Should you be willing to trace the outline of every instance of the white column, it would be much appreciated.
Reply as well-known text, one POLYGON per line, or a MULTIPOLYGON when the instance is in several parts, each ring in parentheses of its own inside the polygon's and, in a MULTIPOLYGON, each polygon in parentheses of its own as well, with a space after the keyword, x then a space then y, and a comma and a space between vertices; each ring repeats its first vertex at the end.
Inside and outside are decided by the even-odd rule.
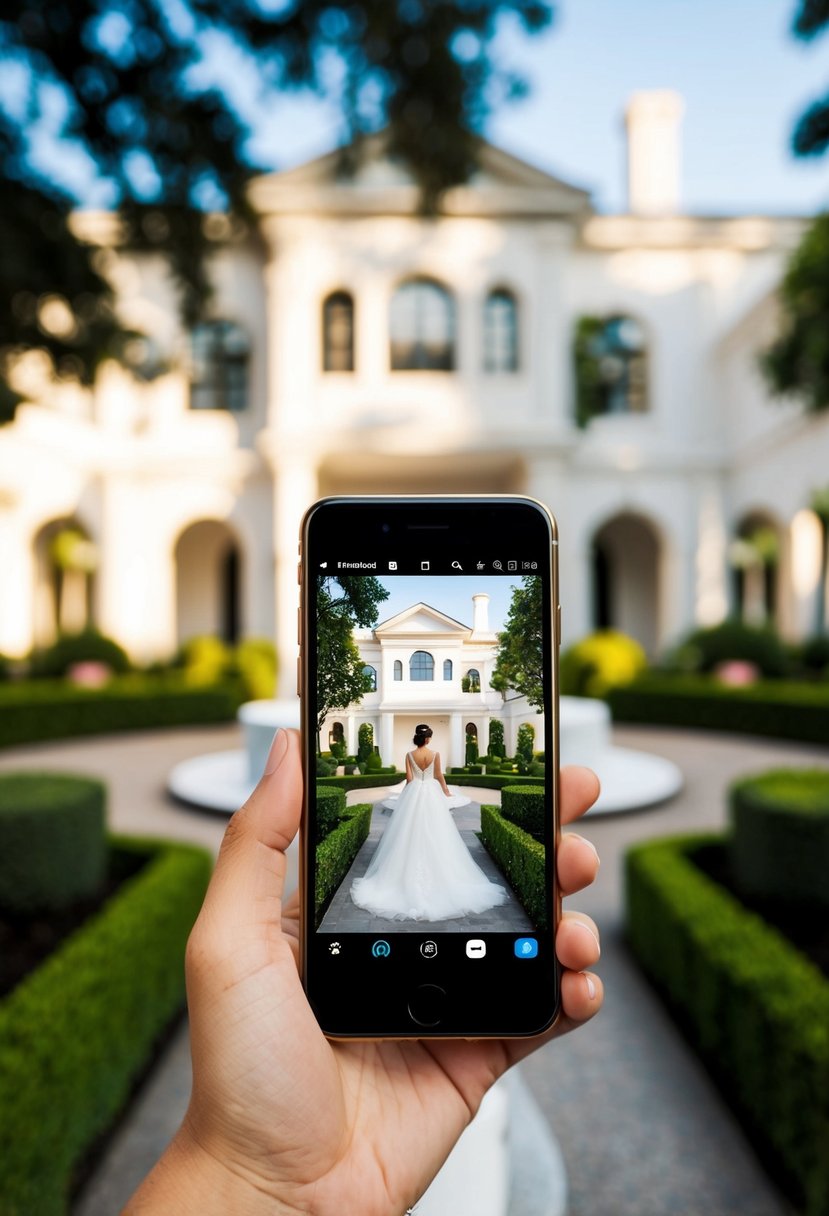
POLYGON ((463 723, 463 715, 459 712, 453 712, 450 718, 450 757, 445 767, 464 765, 465 753, 463 723))
POLYGON ((489 741, 490 725, 491 719, 490 715, 486 714, 481 716, 481 724, 479 728, 478 744, 480 756, 484 756, 488 751, 489 741))
POLYGON ((390 711, 382 711, 380 718, 380 736, 379 741, 381 758, 384 765, 396 764, 401 761, 394 755, 394 713, 390 711))
POLYGON ((358 743, 357 738, 358 724, 354 711, 349 711, 346 723, 346 742, 348 755, 356 755, 358 743))

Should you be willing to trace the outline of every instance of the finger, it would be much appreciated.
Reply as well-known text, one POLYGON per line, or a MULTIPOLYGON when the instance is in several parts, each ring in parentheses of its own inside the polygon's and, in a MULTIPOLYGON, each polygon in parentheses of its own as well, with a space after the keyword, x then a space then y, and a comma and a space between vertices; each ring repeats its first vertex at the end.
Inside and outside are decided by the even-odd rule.
POLYGON ((563 966, 571 970, 578 971, 595 964, 599 960, 601 953, 599 933, 594 921, 584 913, 574 912, 564 912, 556 934, 556 954, 563 966))
POLYGON ((591 769, 581 766, 566 766, 561 770, 560 777, 561 824, 566 824, 572 822, 581 816, 593 805, 600 793, 600 784, 597 776, 591 769))
POLYGON ((298 830, 302 798, 302 777, 298 733, 280 729, 275 735, 262 778, 242 808, 233 815, 226 830, 200 919, 206 919, 223 935, 231 934, 243 926, 279 925, 281 917, 281 901, 286 869, 285 850, 298 830))
POLYGON ((600 862, 595 846, 590 841, 571 831, 560 838, 557 860, 557 870, 558 880, 562 895, 566 896, 579 891, 593 883, 596 877, 600 862))

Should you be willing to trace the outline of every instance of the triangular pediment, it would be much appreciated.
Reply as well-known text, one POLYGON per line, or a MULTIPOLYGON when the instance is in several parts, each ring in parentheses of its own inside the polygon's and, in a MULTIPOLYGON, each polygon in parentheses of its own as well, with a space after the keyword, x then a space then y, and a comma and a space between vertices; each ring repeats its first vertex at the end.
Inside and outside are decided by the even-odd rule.
MULTIPOLYGON (((343 167, 350 159, 349 150, 337 149, 296 167, 255 178, 250 187, 253 204, 263 214, 297 213, 405 214, 418 212, 420 190, 405 166, 387 155, 385 136, 381 133, 362 139, 353 172, 347 173, 343 167)), ((554 217, 582 215, 590 209, 590 192, 540 169, 484 140, 479 141, 479 165, 469 182, 446 192, 441 203, 440 212, 450 215, 488 215, 523 214, 554 217)))
POLYGON ((471 633, 470 628, 427 604, 420 602, 408 608, 376 626, 374 632, 376 637, 381 640, 397 637, 409 637, 421 635, 466 637, 471 633))

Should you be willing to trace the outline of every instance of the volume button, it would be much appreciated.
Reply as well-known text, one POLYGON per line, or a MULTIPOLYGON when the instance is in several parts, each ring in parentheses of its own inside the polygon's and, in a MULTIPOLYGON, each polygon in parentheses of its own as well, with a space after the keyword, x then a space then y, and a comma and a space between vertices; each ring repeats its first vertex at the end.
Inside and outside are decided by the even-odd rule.
POLYGON ((556 610, 556 643, 560 648, 561 642, 561 607, 559 603, 556 610))
POLYGON ((302 638, 301 623, 302 625, 301 608, 297 607, 297 644, 301 646, 302 638))
POLYGON ((297 659, 297 682, 296 686, 297 690, 297 696, 301 698, 301 659, 299 656, 297 659))

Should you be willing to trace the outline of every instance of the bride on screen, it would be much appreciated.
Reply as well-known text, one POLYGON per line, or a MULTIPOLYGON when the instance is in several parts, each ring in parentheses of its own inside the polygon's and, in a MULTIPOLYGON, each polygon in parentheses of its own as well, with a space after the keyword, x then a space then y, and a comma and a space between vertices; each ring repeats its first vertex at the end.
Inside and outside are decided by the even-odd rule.
POLYGON ((406 755, 406 783, 398 797, 388 801, 395 811, 379 842, 365 875, 351 883, 352 902, 376 916, 387 918, 438 921, 478 913, 507 901, 507 890, 489 880, 471 856, 450 814, 450 807, 470 801, 452 797, 442 774, 439 754, 427 746, 433 732, 426 724, 417 726, 413 741, 416 747, 406 755))

